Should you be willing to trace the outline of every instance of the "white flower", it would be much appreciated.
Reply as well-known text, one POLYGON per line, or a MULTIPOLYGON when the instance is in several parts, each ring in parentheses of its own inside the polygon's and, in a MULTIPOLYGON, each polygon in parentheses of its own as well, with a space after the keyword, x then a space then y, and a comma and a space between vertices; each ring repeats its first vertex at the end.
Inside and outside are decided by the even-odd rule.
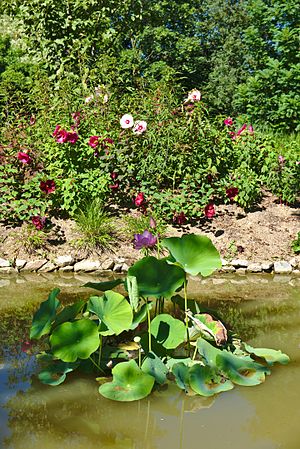
POLYGON ((201 94, 199 90, 195 89, 193 89, 193 90, 189 92, 188 96, 187 101, 195 102, 196 101, 200 101, 201 97, 201 94))
POLYGON ((147 127, 147 122, 145 121, 137 121, 134 123, 133 132, 136 134, 141 134, 146 131, 147 127))
POLYGON ((93 100, 94 96, 93 94, 85 98, 85 103, 88 103, 93 100))
POLYGON ((133 118, 131 114, 124 114, 120 120, 120 124, 123 129, 130 128, 133 126, 134 122, 133 118))

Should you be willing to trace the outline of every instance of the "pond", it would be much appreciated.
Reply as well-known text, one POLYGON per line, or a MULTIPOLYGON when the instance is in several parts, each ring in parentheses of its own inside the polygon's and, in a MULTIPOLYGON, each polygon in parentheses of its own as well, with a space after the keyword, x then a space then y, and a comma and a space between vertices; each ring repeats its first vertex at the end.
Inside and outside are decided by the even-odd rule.
POLYGON ((218 310, 223 318, 241 337, 252 345, 280 349, 291 357, 291 363, 286 366, 274 366, 265 383, 251 388, 239 387, 211 398, 188 397, 174 385, 154 393, 146 399, 130 403, 116 403, 101 397, 94 378, 72 376, 63 384, 57 387, 44 386, 35 378, 36 365, 34 359, 26 349, 26 343, 32 315, 38 304, 47 297, 49 291, 55 286, 61 289, 60 298, 67 302, 76 297, 86 297, 91 292, 79 287, 92 278, 86 275, 29 275, 0 278, 0 447, 4 449, 71 449, 196 449, 200 447, 229 449, 299 449, 300 433, 300 280, 283 277, 227 275, 209 278, 201 281, 192 279, 189 286, 190 297, 197 298, 200 303, 218 310))

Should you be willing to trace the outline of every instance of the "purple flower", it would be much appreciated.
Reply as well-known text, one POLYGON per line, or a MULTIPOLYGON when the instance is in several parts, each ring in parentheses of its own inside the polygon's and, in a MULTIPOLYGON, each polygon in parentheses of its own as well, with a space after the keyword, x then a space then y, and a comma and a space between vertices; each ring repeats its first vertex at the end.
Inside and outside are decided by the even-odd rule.
POLYGON ((134 243, 135 249, 139 250, 143 248, 151 248, 155 246, 157 242, 157 238, 150 232, 146 230, 141 234, 135 234, 134 237, 134 243))

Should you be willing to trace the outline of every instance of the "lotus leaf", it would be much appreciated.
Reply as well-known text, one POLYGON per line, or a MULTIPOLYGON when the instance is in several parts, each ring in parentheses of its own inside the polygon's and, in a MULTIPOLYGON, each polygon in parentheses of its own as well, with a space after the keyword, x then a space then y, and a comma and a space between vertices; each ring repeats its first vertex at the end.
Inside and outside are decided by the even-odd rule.
POLYGON ((144 321, 147 317, 147 311, 152 309, 152 302, 149 303, 145 304, 144 303, 138 312, 134 314, 131 326, 130 325, 130 330, 133 330, 137 328, 140 323, 144 321))
POLYGON ((197 393, 203 396, 211 396, 218 393, 232 389, 234 386, 230 380, 224 379, 221 375, 217 373, 215 369, 208 366, 203 366, 196 364, 189 369, 189 382, 192 389, 197 393))
POLYGON ((150 257, 145 257, 134 264, 128 271, 128 276, 136 276, 139 292, 139 294, 144 297, 162 297, 169 298, 174 294, 176 290, 182 287, 185 279, 185 273, 180 267, 168 264, 165 259, 156 259, 155 257, 149 256, 150 257))
POLYGON ((221 350, 216 348, 209 343, 204 339, 202 338, 198 338, 197 343, 197 348, 199 353, 204 360, 205 360, 206 364, 212 367, 216 367, 216 359, 218 355, 222 352, 221 350))
POLYGON ((254 348, 249 345, 245 343, 244 342, 244 347, 247 352, 261 358, 265 359, 268 365, 272 365, 277 362, 283 364, 287 364, 290 360, 288 356, 280 351, 281 350, 277 350, 266 348, 254 348))
POLYGON ((79 366, 79 362, 71 363, 67 363, 60 361, 56 361, 51 365, 41 371, 38 376, 41 382, 48 385, 56 386, 64 382, 67 373, 71 372, 79 366))
POLYGON ((64 323, 56 327, 50 337, 50 343, 53 355, 65 362, 75 362, 78 358, 87 359, 92 353, 96 351, 99 346, 99 337, 98 328, 95 322, 87 319, 82 319, 77 321, 64 323))
POLYGON ((157 383, 161 384, 165 383, 168 370, 166 366, 159 357, 155 356, 157 355, 152 352, 149 352, 144 360, 141 368, 143 372, 147 373, 154 377, 157 383))
POLYGON ((172 372, 175 377, 176 385, 177 383, 178 387, 187 392, 189 388, 189 368, 186 364, 182 363, 175 363, 172 368, 172 372))
POLYGON ((124 280, 122 279, 114 279, 116 280, 102 282, 92 283, 94 282, 89 282, 83 285, 83 287, 85 287, 95 289, 103 292, 107 290, 110 290, 123 283, 124 283, 124 280))
POLYGON ((120 334, 122 332, 129 329, 132 323, 133 313, 130 305, 125 298, 125 297, 118 293, 111 291, 106 291, 103 297, 92 297, 90 298, 87 306, 88 310, 96 314, 106 327, 105 329, 100 328, 100 333, 104 335, 120 334), (107 327, 110 332, 105 332, 107 327))
POLYGON ((131 306, 134 311, 137 312, 139 304, 139 292, 138 287, 137 280, 135 276, 127 276, 125 284, 127 289, 131 306))
POLYGON ((53 328, 64 322, 74 320, 85 304, 85 301, 81 300, 71 305, 66 306, 61 312, 57 315, 53 324, 53 328))
POLYGON ((202 335, 206 338, 215 341, 217 345, 221 345, 227 342, 227 333, 226 329, 222 323, 222 322, 218 320, 214 320, 212 316, 206 313, 198 314, 193 316, 189 315, 192 320, 195 327, 199 329, 202 335))
POLYGON ((155 338, 159 344, 163 345, 167 349, 173 349, 180 345, 180 344, 184 342, 186 330, 183 322, 167 314, 160 314, 153 319, 151 323, 151 333, 155 338))
POLYGON ((134 360, 117 364, 112 371, 113 377, 113 381, 104 384, 99 387, 99 391, 101 395, 109 399, 113 400, 126 402, 127 401, 133 401, 142 399, 150 394, 155 381, 154 377, 144 372, 139 368, 134 360))
POLYGON ((42 336, 50 332, 52 322, 55 320, 56 311, 60 304, 59 300, 55 298, 59 293, 61 289, 55 288, 50 293, 47 300, 41 303, 39 308, 34 315, 32 324, 30 332, 30 339, 38 339, 42 336))
POLYGON ((201 274, 203 276, 208 276, 216 270, 222 267, 220 256, 216 248, 208 237, 191 234, 180 237, 175 237, 165 238, 161 243, 162 246, 168 249, 174 261, 182 267, 186 273, 193 275, 201 274))

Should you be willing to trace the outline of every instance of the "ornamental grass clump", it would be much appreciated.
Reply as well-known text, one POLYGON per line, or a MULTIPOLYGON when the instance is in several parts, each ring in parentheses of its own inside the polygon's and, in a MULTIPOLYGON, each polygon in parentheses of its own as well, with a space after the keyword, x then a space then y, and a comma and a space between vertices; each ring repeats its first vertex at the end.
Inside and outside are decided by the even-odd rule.
POLYGON ((65 381, 67 374, 77 369, 91 372, 98 376, 100 395, 115 401, 132 401, 143 399, 164 384, 175 382, 179 388, 190 394, 196 394, 207 397, 233 389, 235 385, 252 386, 263 383, 275 361, 284 364, 289 363, 289 357, 278 350, 252 347, 241 340, 212 313, 202 311, 197 303, 187 299, 188 275, 207 277, 221 266, 220 255, 208 237, 191 234, 163 239, 161 245, 165 251, 164 258, 146 256, 130 267, 126 278, 103 282, 88 283, 84 286, 95 290, 88 300, 81 300, 64 307, 58 299, 59 289, 53 290, 34 315, 29 338, 36 340, 43 338, 46 350, 37 355, 41 365, 39 380, 45 384, 55 386, 65 381), (167 302, 174 305, 174 316, 168 311, 167 302), (118 286, 119 292, 113 291, 118 286))

